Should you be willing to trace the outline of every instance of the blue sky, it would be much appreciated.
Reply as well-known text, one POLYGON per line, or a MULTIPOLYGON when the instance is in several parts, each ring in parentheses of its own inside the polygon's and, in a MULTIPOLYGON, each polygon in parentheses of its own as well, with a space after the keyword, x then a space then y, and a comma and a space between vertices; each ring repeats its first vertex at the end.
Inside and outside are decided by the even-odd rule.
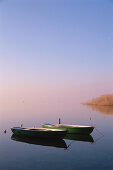
MULTIPOLYGON (((67 86, 74 83, 78 83, 78 90, 82 89, 82 84, 88 88, 91 86, 93 87, 99 87, 100 91, 95 94, 100 94, 103 92, 108 93, 113 93, 113 44, 113 4, 112 0, 74 0, 10 0, 0 0, 0 44, 1 48, 0 53, 0 72, 2 84, 2 88, 6 82, 10 84, 10 82, 20 81, 34 81, 34 83, 40 82, 40 85, 47 82, 55 82, 62 84, 62 83, 66 84, 68 82, 67 86), (101 91, 101 85, 102 86, 103 91, 101 91)), ((94 89, 93 95, 95 93, 97 88, 94 89)), ((11 83, 13 87, 15 84, 11 83)))

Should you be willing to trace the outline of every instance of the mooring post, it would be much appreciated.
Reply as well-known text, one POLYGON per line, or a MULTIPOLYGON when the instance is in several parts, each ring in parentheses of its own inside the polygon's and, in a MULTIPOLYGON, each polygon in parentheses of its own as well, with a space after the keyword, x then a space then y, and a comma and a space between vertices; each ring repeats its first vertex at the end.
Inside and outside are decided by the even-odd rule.
POLYGON ((61 119, 59 117, 59 124, 61 124, 61 119))

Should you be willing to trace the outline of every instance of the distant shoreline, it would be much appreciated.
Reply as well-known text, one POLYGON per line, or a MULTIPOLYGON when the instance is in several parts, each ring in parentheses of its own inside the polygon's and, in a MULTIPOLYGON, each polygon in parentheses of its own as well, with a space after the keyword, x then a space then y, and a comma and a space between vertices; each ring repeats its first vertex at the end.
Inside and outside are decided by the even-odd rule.
POLYGON ((113 94, 106 94, 102 95, 96 98, 94 98, 91 100, 87 102, 82 103, 80 104, 87 105, 91 105, 104 106, 112 106, 113 108, 113 94))

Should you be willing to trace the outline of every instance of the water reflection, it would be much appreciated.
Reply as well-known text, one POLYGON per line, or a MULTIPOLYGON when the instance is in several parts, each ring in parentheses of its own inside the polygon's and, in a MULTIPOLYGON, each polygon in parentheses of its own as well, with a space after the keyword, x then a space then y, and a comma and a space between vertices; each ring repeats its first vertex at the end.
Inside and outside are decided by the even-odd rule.
MULTIPOLYGON (((66 142, 62 139, 48 139, 44 138, 46 139, 38 138, 32 138, 24 136, 21 136, 13 134, 11 137, 11 140, 18 141, 18 142, 22 142, 30 144, 45 146, 49 146, 58 148, 62 148, 66 149, 70 146, 67 146, 66 142)), ((94 141, 92 136, 90 135, 74 134, 67 134, 64 139, 73 140, 87 142, 93 143, 94 141)))
POLYGON ((65 139, 74 140, 78 141, 89 142, 93 143, 94 141, 92 136, 90 135, 74 134, 67 134, 65 137, 65 139))
POLYGON ((35 138, 31 138, 23 136, 21 136, 13 134, 11 137, 11 140, 13 140, 26 143, 30 144, 39 145, 46 146, 50 146, 58 148, 65 148, 66 150, 67 146, 64 140, 60 139, 47 139, 35 138))
POLYGON ((93 109, 91 110, 99 111, 100 113, 107 114, 113 114, 113 106, 107 106, 93 105, 86 105, 89 106, 91 108, 93 109))

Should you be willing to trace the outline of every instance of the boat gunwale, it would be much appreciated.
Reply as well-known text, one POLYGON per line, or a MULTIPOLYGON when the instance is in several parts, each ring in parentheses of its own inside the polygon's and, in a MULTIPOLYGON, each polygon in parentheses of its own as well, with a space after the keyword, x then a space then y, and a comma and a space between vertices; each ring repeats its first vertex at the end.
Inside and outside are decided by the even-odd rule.
POLYGON ((94 126, 84 126, 78 125, 74 125, 60 124, 42 124, 49 127, 56 127, 69 128, 94 128, 94 126))
POLYGON ((56 129, 42 128, 35 128, 21 127, 14 127, 10 129, 15 130, 29 131, 34 132, 32 131, 37 132, 67 132, 67 130, 60 129, 56 129))

